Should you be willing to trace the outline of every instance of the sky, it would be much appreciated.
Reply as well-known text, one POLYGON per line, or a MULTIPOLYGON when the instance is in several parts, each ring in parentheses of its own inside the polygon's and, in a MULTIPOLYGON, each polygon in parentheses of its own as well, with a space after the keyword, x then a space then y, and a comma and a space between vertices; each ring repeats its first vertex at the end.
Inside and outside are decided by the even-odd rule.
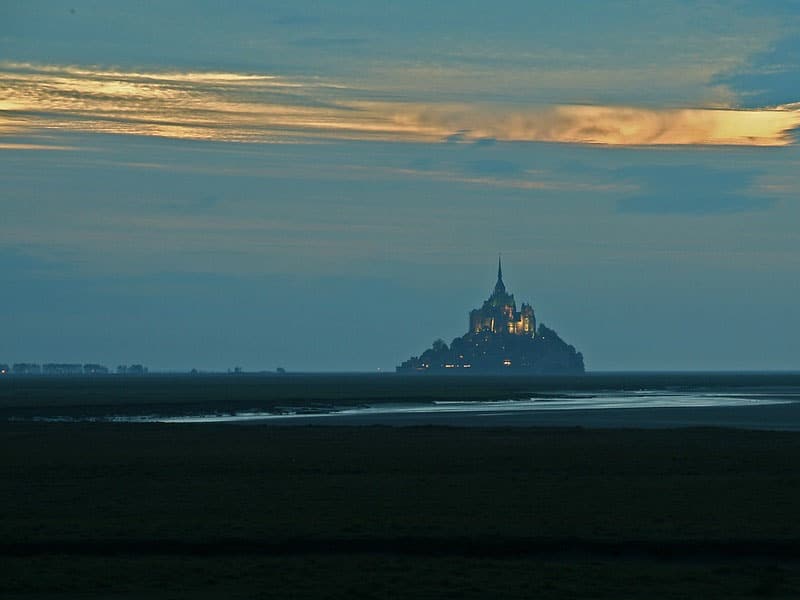
POLYGON ((587 370, 800 370, 800 2, 535 2, 333 2, 4 0, 0 5, 0 303, 0 362, 98 362, 111 366, 143 362, 154 370, 207 370, 388 371, 438 338, 449 341, 467 331, 468 311, 480 305, 494 286, 497 255, 503 256, 505 283, 519 302, 530 302, 540 320, 584 353, 587 370))

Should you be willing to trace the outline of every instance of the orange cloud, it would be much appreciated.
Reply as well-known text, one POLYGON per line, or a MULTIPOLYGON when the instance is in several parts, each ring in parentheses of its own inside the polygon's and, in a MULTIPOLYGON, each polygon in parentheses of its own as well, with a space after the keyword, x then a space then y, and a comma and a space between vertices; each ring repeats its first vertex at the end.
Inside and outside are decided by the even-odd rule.
POLYGON ((791 130, 800 126, 798 105, 748 110, 704 108, 660 109, 614 106, 566 105, 527 109, 490 106, 364 101, 359 90, 310 79, 293 79, 264 75, 211 72, 148 72, 0 63, 0 136, 35 130, 53 130, 113 133, 185 139, 269 143, 340 139, 435 142, 450 138, 469 140, 488 138, 499 140, 623 146, 702 145, 780 146, 792 144, 791 130))
POLYGON ((717 145, 782 146, 792 143, 791 129, 800 126, 800 111, 787 107, 771 109, 746 110, 693 108, 689 109, 650 109, 616 106, 571 106, 567 105, 535 110, 498 110, 440 106, 412 107, 398 107, 392 118, 410 129, 443 136, 459 131, 464 139, 492 138, 503 141, 525 141, 615 145, 717 145))

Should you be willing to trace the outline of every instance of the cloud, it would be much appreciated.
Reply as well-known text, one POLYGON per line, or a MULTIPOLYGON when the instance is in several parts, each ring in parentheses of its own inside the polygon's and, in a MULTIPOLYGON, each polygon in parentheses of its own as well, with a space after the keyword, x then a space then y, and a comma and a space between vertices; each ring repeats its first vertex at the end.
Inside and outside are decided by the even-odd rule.
POLYGON ((767 50, 753 56, 746 66, 723 74, 715 78, 715 83, 727 85, 739 94, 744 106, 773 106, 796 102, 800 93, 800 35, 795 34, 779 40, 767 50))
POLYGON ((669 145, 717 145, 782 146, 792 143, 791 130, 800 124, 800 112, 792 106, 769 110, 693 109, 652 109, 618 106, 558 106, 540 109, 510 111, 474 108, 467 106, 431 106, 420 107, 399 107, 394 119, 414 130, 436 132, 458 131, 463 139, 478 140, 488 138, 504 141, 527 141, 630 146, 669 145))
POLYGON ((291 41, 290 44, 294 46, 323 49, 324 50, 338 50, 351 48, 353 49, 360 48, 369 41, 365 38, 349 37, 307 37, 291 41))
POLYGON ((272 143, 335 140, 365 140, 442 142, 524 141, 616 146, 709 145, 779 146, 793 143, 792 130, 800 125, 800 111, 797 106, 743 110, 698 108, 662 109, 619 106, 569 105, 513 109, 508 106, 379 101, 370 98, 371 92, 315 78, 292 78, 261 74, 188 71, 130 71, 69 66, 0 63, 0 136, 5 131, 51 130, 110 133, 182 139, 252 143, 272 143))
POLYGON ((8 142, 0 141, 0 150, 27 150, 50 151, 69 151, 80 150, 81 148, 77 146, 54 145, 50 144, 39 144, 20 142, 8 142))
POLYGON ((350 167, 351 171, 356 172, 360 170, 368 171, 370 177, 379 174, 390 176, 400 176, 404 178, 422 178, 429 181, 436 181, 500 189, 511 189, 529 191, 574 192, 598 194, 623 193, 630 190, 631 185, 600 181, 581 180, 574 177, 558 178, 551 174, 526 171, 510 163, 504 166, 499 166, 505 161, 498 161, 496 165, 474 162, 465 164, 460 167, 453 164, 438 164, 429 160, 414 161, 406 168, 373 167, 350 167))
POLYGON ((520 166, 510 161, 497 159, 480 159, 478 160, 468 161, 464 166, 465 171, 479 175, 500 176, 511 176, 518 175, 523 171, 520 166))
POLYGON ((0 251, 4 257, 3 279, 8 282, 23 278, 38 278, 44 276, 50 278, 74 272, 75 265, 57 255, 43 253, 40 248, 27 244, 12 245, 5 242, 0 245, 0 251))
POLYGON ((274 24, 279 25, 305 27, 312 25, 317 25, 323 22, 320 17, 306 14, 288 14, 286 15, 277 17, 272 20, 274 24))
POLYGON ((777 199, 755 195, 754 184, 759 173, 755 171, 720 169, 685 165, 679 166, 638 167, 617 170, 617 174, 626 180, 639 185, 639 191, 632 196, 618 200, 617 207, 619 212, 653 214, 692 214, 696 215, 727 214, 765 210, 775 206, 777 199))

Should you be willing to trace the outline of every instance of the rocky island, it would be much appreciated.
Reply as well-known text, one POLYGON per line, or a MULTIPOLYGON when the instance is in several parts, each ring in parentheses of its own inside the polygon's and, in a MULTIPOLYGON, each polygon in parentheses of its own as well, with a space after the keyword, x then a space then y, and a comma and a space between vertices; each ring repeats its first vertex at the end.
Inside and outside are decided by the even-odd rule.
POLYGON ((498 261, 497 282, 490 296, 481 307, 470 312, 469 330, 465 335, 455 338, 450 345, 439 339, 418 357, 413 356, 397 367, 396 372, 501 373, 548 374, 575 374, 584 372, 583 355, 572 346, 563 341, 555 331, 542 324, 537 325, 532 305, 523 302, 518 312, 513 294, 507 293, 502 274, 502 263, 498 261))

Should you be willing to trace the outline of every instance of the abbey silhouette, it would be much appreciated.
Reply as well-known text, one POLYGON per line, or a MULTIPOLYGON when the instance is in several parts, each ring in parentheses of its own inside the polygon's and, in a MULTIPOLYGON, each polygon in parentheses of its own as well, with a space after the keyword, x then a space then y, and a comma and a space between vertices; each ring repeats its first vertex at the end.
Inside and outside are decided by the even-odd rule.
POLYGON ((536 325, 533 309, 530 305, 523 303, 520 311, 517 312, 513 294, 507 293, 502 277, 502 261, 498 258, 498 267, 497 280, 493 292, 480 309, 470 311, 470 332, 475 333, 486 331, 493 333, 506 332, 519 335, 535 336, 536 325))
POLYGON ((523 303, 518 311, 513 294, 508 293, 503 281, 502 264, 498 259, 497 282, 490 296, 481 307, 469 312, 469 331, 463 336, 454 339, 449 346, 441 339, 435 341, 432 346, 418 357, 412 357, 396 368, 397 372, 506 373, 562 374, 584 372, 583 356, 559 337, 556 332, 541 324, 537 327, 533 306, 523 303))

